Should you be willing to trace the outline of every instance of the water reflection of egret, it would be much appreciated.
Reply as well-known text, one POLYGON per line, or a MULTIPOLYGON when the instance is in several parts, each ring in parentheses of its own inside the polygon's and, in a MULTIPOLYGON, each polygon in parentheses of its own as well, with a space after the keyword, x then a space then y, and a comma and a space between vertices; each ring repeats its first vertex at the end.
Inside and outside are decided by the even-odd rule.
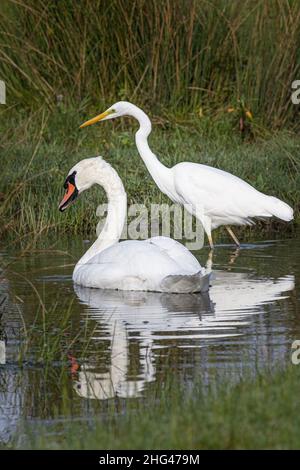
POLYGON ((155 380, 155 361, 154 350, 166 346, 170 340, 181 346, 189 342, 189 346, 198 348, 242 335, 251 321, 251 316, 263 311, 263 305, 285 297, 287 292, 294 288, 294 276, 288 275, 275 279, 258 279, 247 273, 218 272, 213 286, 209 294, 176 294, 141 292, 127 292, 92 289, 76 286, 76 293, 81 302, 88 307, 86 313, 89 319, 97 320, 98 326, 94 334, 94 341, 110 340, 110 363, 105 373, 96 372, 87 362, 81 366, 74 388, 81 397, 103 399, 115 396, 126 397, 139 395, 147 383, 155 380), (129 376, 130 359, 129 346, 132 342, 139 343, 139 374, 133 381, 129 376))
MULTIPOLYGON (((0 365, 4 365, 6 362, 6 345, 5 340, 0 338, 0 365)), ((0 334, 1 336, 1 331, 0 334)))

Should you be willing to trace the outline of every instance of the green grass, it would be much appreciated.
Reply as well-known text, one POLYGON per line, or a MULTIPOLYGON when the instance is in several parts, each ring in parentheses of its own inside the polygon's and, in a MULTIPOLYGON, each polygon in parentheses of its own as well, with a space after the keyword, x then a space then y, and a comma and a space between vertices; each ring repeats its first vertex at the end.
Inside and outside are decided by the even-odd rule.
POLYGON ((264 371, 258 374, 256 379, 245 378, 235 385, 230 385, 226 379, 217 384, 210 384, 208 389, 195 385, 187 392, 179 385, 171 381, 167 382, 159 391, 148 393, 144 401, 134 405, 128 400, 122 407, 122 414, 117 415, 110 406, 104 418, 95 418, 86 425, 75 421, 58 425, 55 433, 52 426, 29 428, 28 448, 35 449, 213 449, 300 449, 300 405, 299 392, 300 366, 290 366, 285 370, 280 370, 275 373, 264 371))
MULTIPOLYGON (((0 188, 0 232, 2 236, 34 240, 50 230, 60 233, 92 233, 96 225, 95 205, 102 198, 93 190, 62 216, 57 210, 64 178, 69 168, 81 158, 101 154, 112 162, 124 182, 130 202, 145 203, 167 201, 159 192, 137 154, 131 128, 123 121, 116 124, 108 123, 79 132, 78 126, 87 118, 105 109, 115 101, 123 99, 135 102, 149 112, 156 127, 151 139, 151 146, 167 166, 185 160, 207 163, 231 172, 243 178, 262 191, 278 196, 292 205, 299 221, 299 137, 294 131, 299 129, 298 106, 291 104, 291 83, 298 78, 300 67, 299 43, 300 23, 300 3, 296 0, 253 1, 233 2, 226 0, 149 0, 94 0, 47 2, 40 0, 3 0, 0 5, 0 78, 5 81, 7 89, 7 105, 0 105, 0 151, 1 165, 0 188), (253 118, 247 116, 247 110, 251 110, 253 118), (241 121, 244 132, 238 131, 241 121)), ((283 230, 284 225, 271 224, 267 228, 283 230)))
MULTIPOLYGON (((91 156, 101 155, 115 167, 123 181, 128 195, 128 202, 148 204, 171 201, 160 193, 139 156, 135 145, 134 134, 136 123, 123 120, 116 129, 110 122, 79 131, 79 124, 87 117, 73 108, 60 107, 53 112, 43 109, 31 113, 6 110, 1 112, 0 129, 1 136, 0 149, 1 167, 0 188, 1 205, 0 209, 1 233, 17 239, 33 241, 48 231, 73 234, 94 233, 97 222, 95 213, 98 203, 105 201, 104 191, 94 188, 83 195, 76 204, 63 214, 58 211, 58 204, 62 197, 64 180, 70 168, 81 159, 91 156)), ((170 166, 185 160, 208 164, 223 169, 243 178, 259 190, 282 199, 295 208, 295 224, 274 223, 262 226, 268 230, 291 230, 299 220, 300 183, 299 160, 300 140, 297 135, 284 131, 270 134, 254 141, 243 141, 232 126, 231 115, 221 119, 204 121, 200 125, 188 126, 180 124, 175 117, 163 126, 156 123, 150 141, 151 147, 165 165, 170 166)), ((250 233, 249 229, 240 229, 245 233, 250 233)))

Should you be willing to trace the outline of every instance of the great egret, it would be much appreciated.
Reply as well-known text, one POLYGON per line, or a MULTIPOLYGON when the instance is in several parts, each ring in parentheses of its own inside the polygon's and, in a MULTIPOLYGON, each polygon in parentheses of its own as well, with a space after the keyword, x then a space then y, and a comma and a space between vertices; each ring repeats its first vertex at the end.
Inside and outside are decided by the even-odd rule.
POLYGON ((269 218, 274 216, 285 221, 293 220, 293 209, 282 201, 274 197, 263 194, 241 179, 229 173, 216 168, 201 164, 186 162, 179 163, 170 169, 163 165, 149 147, 147 139, 151 131, 151 122, 148 116, 138 107, 128 102, 122 101, 116 103, 103 113, 89 120, 80 126, 82 128, 103 120, 113 119, 122 116, 131 116, 137 119, 140 126, 135 136, 139 153, 150 173, 160 190, 174 202, 185 205, 186 209, 199 219, 207 235, 211 249, 213 245, 211 231, 224 224, 234 241, 239 247, 239 242, 229 225, 250 225, 254 223, 252 218, 269 218))
POLYGON ((86 287, 126 290, 170 292, 199 292, 208 290, 210 276, 188 249, 178 242, 167 237, 154 237, 144 241, 129 240, 119 243, 125 220, 127 199, 123 184, 116 171, 100 157, 84 159, 71 168, 64 185, 66 192, 59 206, 60 211, 64 211, 83 191, 88 189, 95 184, 99 184, 105 189, 108 200, 108 207, 106 223, 98 238, 77 263, 73 273, 73 279, 75 283, 86 287))

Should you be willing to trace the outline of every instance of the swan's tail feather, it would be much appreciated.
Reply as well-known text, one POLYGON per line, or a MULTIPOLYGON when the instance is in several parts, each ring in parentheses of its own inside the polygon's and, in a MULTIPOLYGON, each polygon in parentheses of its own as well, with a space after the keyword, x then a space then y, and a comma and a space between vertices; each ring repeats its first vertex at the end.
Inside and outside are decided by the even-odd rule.
POLYGON ((211 273, 205 274, 199 272, 193 275, 170 275, 163 279, 161 285, 162 292, 183 293, 208 292, 210 285, 211 273))
POLYGON ((293 209, 287 204, 279 199, 275 197, 269 196, 268 199, 268 209, 272 215, 284 221, 289 221, 293 220, 293 209))

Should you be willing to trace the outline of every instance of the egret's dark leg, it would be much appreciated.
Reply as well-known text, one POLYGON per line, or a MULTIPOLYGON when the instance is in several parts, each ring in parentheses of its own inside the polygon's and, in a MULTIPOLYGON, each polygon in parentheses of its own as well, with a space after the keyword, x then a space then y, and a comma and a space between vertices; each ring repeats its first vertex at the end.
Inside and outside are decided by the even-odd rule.
POLYGON ((232 230, 229 226, 225 226, 229 234, 232 238, 237 246, 238 247, 240 247, 240 243, 239 241, 232 230))

